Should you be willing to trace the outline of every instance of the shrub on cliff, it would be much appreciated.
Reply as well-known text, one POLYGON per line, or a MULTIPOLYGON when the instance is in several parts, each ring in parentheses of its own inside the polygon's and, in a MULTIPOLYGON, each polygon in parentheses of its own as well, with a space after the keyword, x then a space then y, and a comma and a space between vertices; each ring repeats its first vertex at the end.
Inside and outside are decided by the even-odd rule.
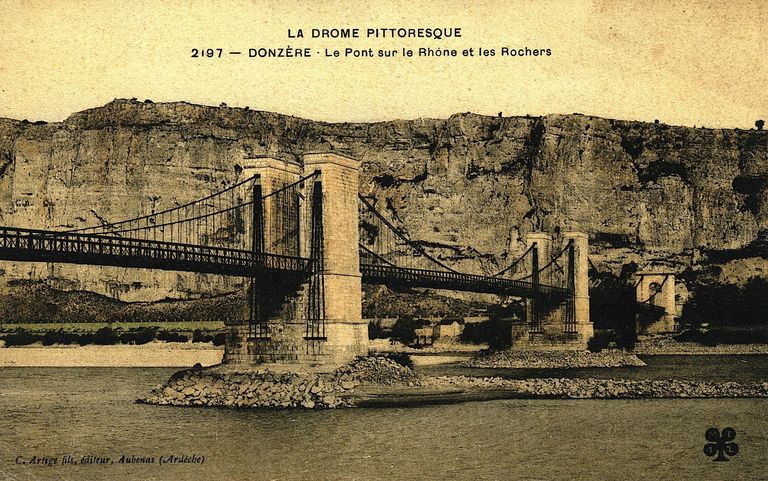
POLYGON ((199 329, 195 329, 192 334, 192 342, 196 343, 213 342, 213 336, 209 333, 204 333, 199 329))
POLYGON ((199 329, 195 329, 192 334, 192 343, 201 343, 212 342, 214 346, 220 346, 224 345, 226 336, 224 332, 212 333, 209 331, 203 331, 199 329))
POLYGON ((752 277, 742 286, 731 284, 710 283, 694 285, 692 292, 691 299, 686 305, 683 311, 682 321, 686 324, 697 328, 706 322, 713 327, 742 326, 768 326, 768 280, 764 278, 752 277))
POLYGON ((627 306, 633 306, 635 302, 635 290, 629 280, 632 273, 637 269, 637 265, 627 265, 619 277, 607 272, 600 272, 593 268, 589 272, 590 278, 597 281, 595 286, 590 289, 590 317, 596 330, 596 338, 593 344, 595 349, 601 349, 611 342, 615 342, 618 348, 633 349, 636 340, 635 325, 635 315, 632 309, 627 309, 627 306), (605 330, 604 334, 599 334, 601 330, 605 330), (603 337, 598 339, 598 335, 603 337))
POLYGON ((79 337, 77 333, 67 332, 62 329, 56 330, 49 330, 44 333, 41 340, 44 346, 48 346, 56 344, 64 345, 77 344, 79 337))
POLYGON ((696 329, 692 329, 683 332, 674 337, 677 342, 693 342, 708 346, 715 346, 719 344, 750 344, 755 343, 764 344, 768 343, 768 331, 764 330, 750 329, 714 329, 706 331, 696 329))
MULTIPOLYGON (((44 346, 77 344, 81 346, 90 345, 112 345, 116 344, 133 345, 139 345, 146 344, 156 339, 161 341, 172 342, 187 342, 190 337, 181 333, 169 331, 160 331, 155 327, 147 327, 133 328, 126 332, 108 327, 104 327, 94 332, 69 332, 65 329, 49 330, 42 332, 32 332, 21 328, 1 336, 7 347, 29 345, 40 341, 44 346)), ((197 330, 193 336, 196 342, 211 342, 216 346, 222 346, 225 342, 225 333, 216 333, 215 335, 197 330)))
POLYGON ((175 332, 169 331, 161 331, 157 333, 156 339, 160 341, 171 342, 188 342, 189 338, 187 335, 175 332))
POLYGON ((598 330, 594 332, 594 336, 588 341, 587 347, 590 352, 596 353, 608 348, 611 342, 614 342, 615 332, 608 330, 598 330))
POLYGON ((368 327, 368 339, 385 339, 389 337, 388 333, 382 328, 380 320, 370 320, 368 327))
POLYGON ((132 329, 128 332, 121 333, 119 336, 119 343, 124 344, 130 344, 139 345, 146 344, 155 339, 157 332, 156 328, 149 328, 141 327, 143 328, 132 329))

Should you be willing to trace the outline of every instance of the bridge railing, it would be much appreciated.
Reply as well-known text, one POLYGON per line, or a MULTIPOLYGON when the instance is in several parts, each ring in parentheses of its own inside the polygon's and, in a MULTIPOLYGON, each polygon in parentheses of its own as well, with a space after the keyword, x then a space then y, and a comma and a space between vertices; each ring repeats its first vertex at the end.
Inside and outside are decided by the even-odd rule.
POLYGON ((202 246, 172 242, 125 238, 115 236, 62 232, 6 227, 0 227, 0 249, 30 254, 35 253, 61 254, 123 258, 138 258, 228 266, 294 271, 311 271, 314 267, 314 261, 307 259, 283 255, 220 247, 202 246))

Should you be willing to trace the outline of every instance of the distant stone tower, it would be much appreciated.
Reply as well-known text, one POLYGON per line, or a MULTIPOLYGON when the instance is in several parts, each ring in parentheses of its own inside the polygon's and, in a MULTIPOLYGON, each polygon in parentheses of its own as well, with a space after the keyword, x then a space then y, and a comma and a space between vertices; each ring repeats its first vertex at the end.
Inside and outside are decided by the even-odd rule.
POLYGON ((636 332, 642 334, 648 334, 671 333, 676 331, 676 321, 677 315, 675 273, 669 272, 638 272, 639 279, 636 286, 636 300, 640 307, 647 305, 649 309, 641 309, 636 318, 636 332))

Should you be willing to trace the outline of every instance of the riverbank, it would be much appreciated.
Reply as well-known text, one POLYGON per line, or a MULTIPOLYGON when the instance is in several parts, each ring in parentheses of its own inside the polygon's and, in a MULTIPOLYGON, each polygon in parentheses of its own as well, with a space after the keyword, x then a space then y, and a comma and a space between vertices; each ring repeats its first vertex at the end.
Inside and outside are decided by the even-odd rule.
POLYGON ((36 345, 0 348, 0 367, 189 367, 198 363, 204 366, 212 366, 222 362, 223 348, 214 346, 210 343, 193 343, 151 342, 143 345, 97 345, 75 346, 46 346, 36 345))
POLYGON ((477 378, 462 376, 440 376, 422 379, 422 386, 433 386, 445 389, 456 389, 462 392, 491 393, 496 397, 523 398, 600 399, 692 398, 768 398, 768 382, 754 383, 688 381, 674 379, 654 380, 601 379, 589 378, 576 379, 562 378, 538 378, 519 380, 510 380, 494 377, 477 378))
POLYGON ((371 339, 369 342, 369 350, 372 355, 395 353, 420 354, 425 355, 453 353, 475 353, 489 348, 487 344, 469 344, 456 341, 441 340, 429 346, 417 347, 413 347, 407 346, 402 343, 388 339, 371 339))
POLYGON ((607 368, 614 367, 642 367, 646 365, 643 361, 634 354, 621 350, 605 350, 595 353, 587 351, 541 351, 505 350, 503 351, 490 351, 482 352, 474 358, 462 363, 463 367, 482 368, 543 369, 567 369, 601 367, 607 368))
MULTIPOLYGON (((414 365, 421 366, 451 364, 474 368, 503 369, 564 369, 630 367, 640 367, 646 364, 636 355, 768 355, 768 344, 703 346, 695 343, 663 342, 656 341, 652 343, 640 342, 634 351, 602 351, 598 353, 564 351, 560 352, 508 351, 481 352, 475 358, 467 359, 474 353, 470 351, 430 350, 415 350, 409 353, 414 365)), ((225 349, 210 343, 171 342, 153 341, 146 344, 134 345, 62 345, 44 346, 39 343, 26 346, 0 347, 0 367, 190 367, 198 363, 206 367, 221 363, 225 349)), ((380 353, 372 352, 373 357, 380 353)))

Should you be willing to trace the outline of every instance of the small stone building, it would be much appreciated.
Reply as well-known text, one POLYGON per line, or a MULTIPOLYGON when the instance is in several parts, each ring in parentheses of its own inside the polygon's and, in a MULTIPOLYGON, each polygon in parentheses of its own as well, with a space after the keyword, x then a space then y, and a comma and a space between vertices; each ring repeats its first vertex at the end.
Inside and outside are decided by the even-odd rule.
POLYGON ((418 346, 427 346, 433 344, 433 335, 434 331, 432 326, 423 327, 415 329, 415 344, 418 346))
POLYGON ((442 339, 446 340, 451 339, 458 339, 464 329, 464 322, 460 320, 442 320, 433 327, 433 342, 442 339))
POLYGON ((428 346, 439 340, 454 340, 458 339, 464 329, 464 322, 461 320, 441 320, 435 324, 415 329, 414 331, 415 337, 414 344, 418 346, 428 346))

